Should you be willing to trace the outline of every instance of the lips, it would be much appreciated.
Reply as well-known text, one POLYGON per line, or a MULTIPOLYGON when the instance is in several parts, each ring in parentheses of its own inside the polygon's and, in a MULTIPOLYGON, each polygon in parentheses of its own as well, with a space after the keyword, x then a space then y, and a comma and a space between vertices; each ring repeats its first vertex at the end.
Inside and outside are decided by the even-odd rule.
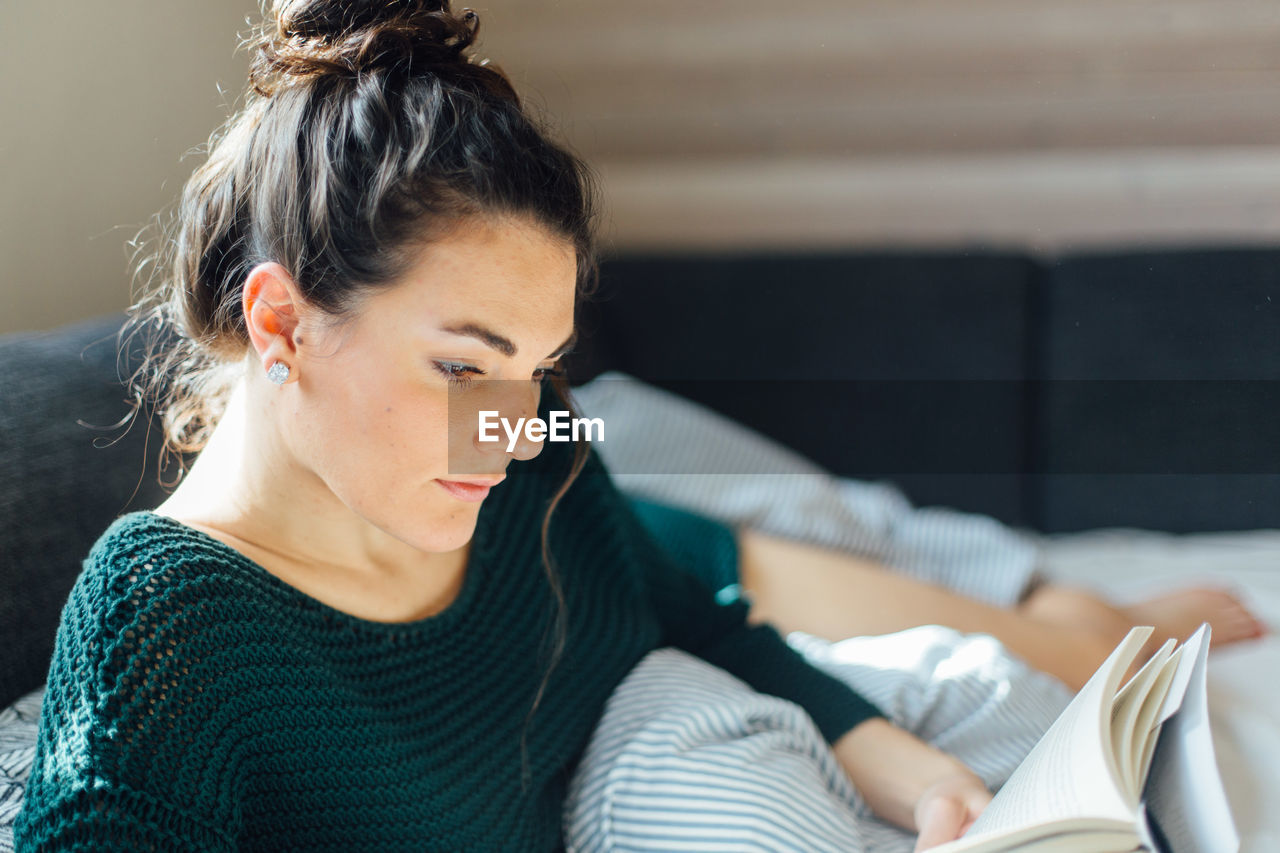
POLYGON ((457 499, 467 502, 478 502, 487 497, 491 488, 504 480, 505 476, 494 478, 477 478, 453 480, 447 480, 437 479, 436 481, 444 490, 457 499))

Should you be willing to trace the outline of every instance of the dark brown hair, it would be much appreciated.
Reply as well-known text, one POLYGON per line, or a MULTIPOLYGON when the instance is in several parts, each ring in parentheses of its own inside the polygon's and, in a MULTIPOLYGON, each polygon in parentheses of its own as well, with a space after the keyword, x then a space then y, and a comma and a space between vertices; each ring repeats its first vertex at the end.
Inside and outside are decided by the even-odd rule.
MULTIPOLYGON (((210 140, 208 159, 192 175, 162 231, 157 250, 138 266, 151 269, 149 288, 133 306, 129 335, 141 333, 148 355, 133 380, 137 402, 159 407, 164 429, 161 469, 173 455, 184 469, 180 454, 199 452, 217 423, 250 344, 241 307, 241 288, 249 271, 260 262, 277 261, 291 274, 305 299, 338 324, 358 308, 361 296, 398 279, 418 248, 470 216, 525 217, 571 242, 576 249, 579 296, 589 293, 596 280, 594 181, 587 166, 552 136, 523 105, 503 72, 468 56, 479 27, 475 12, 453 13, 447 0, 277 0, 249 41, 254 57, 243 105, 210 140)), ((542 554, 557 605, 548 677, 564 643, 564 599, 548 546, 551 514, 583 466, 587 451, 583 443, 542 521, 542 554)), ((566 408, 573 408, 562 379, 551 383, 566 408)), ((546 686, 545 678, 534 702, 535 710, 546 686)))

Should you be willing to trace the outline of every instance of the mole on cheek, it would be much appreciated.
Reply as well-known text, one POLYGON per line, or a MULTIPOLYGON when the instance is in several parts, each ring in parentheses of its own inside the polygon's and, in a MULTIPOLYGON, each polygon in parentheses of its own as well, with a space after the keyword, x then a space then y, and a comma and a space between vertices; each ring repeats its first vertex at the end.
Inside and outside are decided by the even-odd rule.
POLYGON ((389 413, 390 412, 392 411, 392 407, 388 406, 385 411, 389 413))

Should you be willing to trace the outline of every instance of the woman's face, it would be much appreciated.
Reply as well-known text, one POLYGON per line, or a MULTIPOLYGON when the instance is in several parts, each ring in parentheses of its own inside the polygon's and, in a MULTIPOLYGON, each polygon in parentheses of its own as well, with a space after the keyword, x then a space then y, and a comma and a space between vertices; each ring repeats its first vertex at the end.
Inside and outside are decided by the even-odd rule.
POLYGON ((539 382, 568 347, 574 334, 576 255, 572 244, 527 221, 472 219, 426 246, 401 281, 367 295, 351 320, 335 329, 300 321, 296 341, 297 384, 281 400, 281 434, 297 461, 347 508, 380 530, 422 551, 439 552, 460 548, 470 540, 488 484, 497 487, 511 458, 532 458, 542 446, 522 440, 510 454, 507 441, 481 443, 476 412, 481 399, 510 419, 536 416, 539 382))

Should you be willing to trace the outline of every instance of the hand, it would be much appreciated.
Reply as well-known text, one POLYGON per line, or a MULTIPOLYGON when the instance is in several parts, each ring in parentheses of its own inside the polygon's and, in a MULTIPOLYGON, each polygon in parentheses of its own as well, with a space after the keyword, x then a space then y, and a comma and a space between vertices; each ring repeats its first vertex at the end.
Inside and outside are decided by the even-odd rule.
POLYGON ((952 775, 942 778, 927 788, 916 803, 914 817, 919 834, 915 848, 916 853, 958 838, 970 827, 992 799, 992 795, 976 775, 966 770, 959 770, 952 775))

